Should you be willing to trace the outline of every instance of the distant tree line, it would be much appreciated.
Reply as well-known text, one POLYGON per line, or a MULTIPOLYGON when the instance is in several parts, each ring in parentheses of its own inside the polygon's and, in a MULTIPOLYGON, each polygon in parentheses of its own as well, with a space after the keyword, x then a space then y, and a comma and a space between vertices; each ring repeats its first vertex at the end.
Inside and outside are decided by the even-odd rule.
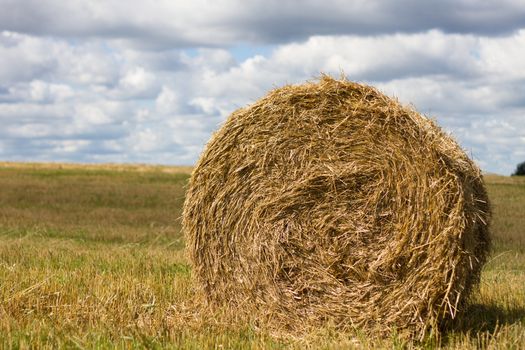
POLYGON ((516 171, 511 175, 516 176, 525 176, 525 161, 517 165, 516 171))

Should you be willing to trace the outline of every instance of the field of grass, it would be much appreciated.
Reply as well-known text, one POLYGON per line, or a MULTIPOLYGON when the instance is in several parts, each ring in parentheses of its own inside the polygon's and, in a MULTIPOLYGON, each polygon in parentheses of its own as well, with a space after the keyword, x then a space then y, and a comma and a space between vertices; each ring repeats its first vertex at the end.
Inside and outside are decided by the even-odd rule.
POLYGON ((494 212, 493 228, 494 252, 483 273, 481 287, 465 317, 459 319, 440 341, 431 339, 422 343, 407 343, 393 335, 390 339, 371 339, 358 334, 341 334, 329 329, 322 330, 305 340, 275 339, 266 334, 257 332, 248 325, 236 326, 221 322, 220 317, 207 319, 194 318, 185 311, 185 305, 192 301, 191 271, 183 250, 184 244, 180 229, 180 217, 189 168, 133 166, 83 166, 52 164, 24 164, 0 163, 0 348, 191 348, 245 348, 301 349, 306 347, 329 349, 365 347, 370 348, 441 347, 457 349, 472 348, 508 348, 523 349, 525 342, 525 179, 496 176, 486 177, 494 212))

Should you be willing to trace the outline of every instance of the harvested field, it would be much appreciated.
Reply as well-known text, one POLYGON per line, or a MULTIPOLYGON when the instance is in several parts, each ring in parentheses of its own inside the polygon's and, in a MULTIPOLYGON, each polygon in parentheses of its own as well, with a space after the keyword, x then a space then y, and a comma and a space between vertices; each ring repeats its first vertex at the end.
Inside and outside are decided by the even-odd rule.
POLYGON ((228 349, 337 349, 370 348, 401 349, 414 347, 456 349, 485 349, 519 348, 525 341, 525 214, 525 183, 521 179, 499 176, 486 178, 489 196, 494 210, 492 226, 494 249, 482 272, 479 292, 474 293, 465 317, 459 317, 438 340, 431 338, 418 342, 403 339, 395 334, 385 340, 357 331, 342 332, 326 327, 315 330, 302 340, 290 338, 275 339, 251 324, 226 324, 218 314, 201 320, 188 320, 179 310, 194 299, 192 271, 184 252, 184 243, 179 223, 188 175, 157 172, 113 171, 105 169, 50 169, 42 166, 37 168, 18 167, 0 168, 0 315, 0 348, 41 349, 72 348, 122 349, 137 348, 228 349))

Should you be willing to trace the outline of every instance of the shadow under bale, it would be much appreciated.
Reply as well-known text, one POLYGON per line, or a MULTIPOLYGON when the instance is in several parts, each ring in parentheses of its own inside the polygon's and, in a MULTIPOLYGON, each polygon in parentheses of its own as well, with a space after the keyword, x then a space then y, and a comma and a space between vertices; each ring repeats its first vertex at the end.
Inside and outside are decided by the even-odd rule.
POLYGON ((383 335, 393 330, 409 336, 423 336, 431 331, 437 334, 441 324, 454 317, 458 309, 463 308, 486 260, 490 242, 488 228, 490 209, 480 171, 455 142, 432 121, 368 86, 324 76, 319 81, 276 89, 252 105, 235 111, 208 144, 192 174, 184 207, 183 224, 195 278, 209 308, 223 308, 236 315, 246 315, 263 327, 277 332, 300 335, 315 328, 330 325, 342 329, 357 328, 383 335))

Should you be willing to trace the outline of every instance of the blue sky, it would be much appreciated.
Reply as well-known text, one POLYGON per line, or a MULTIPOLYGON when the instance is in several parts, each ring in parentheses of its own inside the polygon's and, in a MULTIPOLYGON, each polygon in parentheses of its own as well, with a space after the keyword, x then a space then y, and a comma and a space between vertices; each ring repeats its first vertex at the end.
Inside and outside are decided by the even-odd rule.
POLYGON ((196 1, 56 1, 0 0, 0 119, 0 160, 23 161, 128 162, 164 164, 193 164, 208 139, 232 111, 255 101, 273 87, 310 80, 322 72, 337 75, 343 70, 349 79, 371 84, 388 94, 432 117, 457 140, 485 171, 509 175, 525 157, 525 2, 515 0, 373 1, 312 0, 196 1))

